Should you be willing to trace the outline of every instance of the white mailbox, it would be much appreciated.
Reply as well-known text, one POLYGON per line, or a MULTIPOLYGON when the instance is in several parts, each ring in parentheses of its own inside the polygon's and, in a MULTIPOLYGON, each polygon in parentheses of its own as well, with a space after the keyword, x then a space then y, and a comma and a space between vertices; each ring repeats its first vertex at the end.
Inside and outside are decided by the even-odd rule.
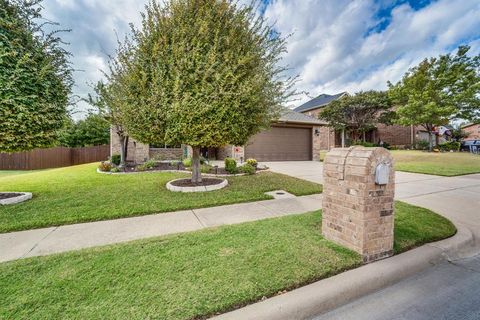
POLYGON ((384 185, 388 184, 389 180, 390 170, 390 164, 388 163, 381 163, 377 165, 375 172, 375 183, 378 185, 384 185))

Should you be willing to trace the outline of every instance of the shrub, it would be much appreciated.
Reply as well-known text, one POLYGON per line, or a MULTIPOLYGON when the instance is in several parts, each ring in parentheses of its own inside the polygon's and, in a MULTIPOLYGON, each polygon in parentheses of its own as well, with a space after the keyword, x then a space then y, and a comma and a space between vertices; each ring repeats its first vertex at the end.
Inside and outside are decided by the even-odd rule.
POLYGON ((235 160, 236 159, 230 158, 225 158, 225 170, 229 173, 231 174, 235 174, 237 171, 237 164, 235 160))
POLYGON ((425 140, 420 140, 416 142, 415 148, 418 150, 428 150, 429 148, 429 142, 425 140))
POLYGON ((256 170, 256 168, 252 165, 248 163, 246 163, 238 169, 242 172, 246 174, 251 175, 255 174, 256 170))
POLYGON ((438 145, 438 148, 442 151, 459 151, 461 146, 461 143, 456 141, 449 141, 438 145))
POLYGON ((210 173, 212 168, 213 167, 207 164, 202 164, 201 167, 201 172, 204 173, 210 173))
POLYGON ((390 144, 386 142, 383 142, 383 145, 378 144, 374 146, 382 147, 386 149, 390 150, 391 148, 390 144))
POLYGON ((112 170, 112 166, 111 162, 107 161, 104 161, 103 163, 102 161, 98 167, 100 171, 105 172, 110 172, 112 170))
POLYGON ((246 163, 254 167, 257 167, 258 163, 256 159, 252 158, 250 158, 246 160, 246 163))
POLYGON ((142 165, 144 165, 146 169, 151 169, 155 167, 156 165, 156 161, 152 159, 151 159, 147 161, 142 165))
POLYGON ((146 168, 145 164, 141 164, 143 165, 139 165, 136 167, 136 171, 142 172, 147 170, 147 166, 146 168))
POLYGON ((362 141, 355 141, 351 144, 354 145, 358 145, 366 147, 376 147, 377 145, 375 143, 362 141))
POLYGON ((115 173, 121 172, 119 171, 121 170, 117 167, 113 167, 110 171, 110 172, 115 173))
POLYGON ((182 162, 185 167, 191 167, 192 165, 192 158, 190 157, 183 159, 182 162))
POLYGON ((113 154, 111 157, 111 163, 117 166, 120 165, 121 159, 121 158, 120 154, 113 154))
MULTIPOLYGON (((192 158, 190 157, 188 157, 182 160, 182 161, 185 167, 191 167, 192 165, 192 158)), ((201 165, 208 164, 208 160, 206 158, 202 157, 200 157, 200 163, 201 165)))

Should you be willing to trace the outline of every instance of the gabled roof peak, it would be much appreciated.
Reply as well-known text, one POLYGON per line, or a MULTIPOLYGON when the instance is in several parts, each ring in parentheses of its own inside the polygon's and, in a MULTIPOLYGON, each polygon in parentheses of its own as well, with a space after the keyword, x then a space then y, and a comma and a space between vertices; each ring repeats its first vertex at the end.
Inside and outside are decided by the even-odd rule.
POLYGON ((347 94, 347 92, 342 92, 335 94, 331 95, 329 94, 323 93, 319 95, 313 99, 309 101, 294 109, 294 111, 301 112, 303 112, 318 108, 326 105, 333 101, 338 99, 347 94))

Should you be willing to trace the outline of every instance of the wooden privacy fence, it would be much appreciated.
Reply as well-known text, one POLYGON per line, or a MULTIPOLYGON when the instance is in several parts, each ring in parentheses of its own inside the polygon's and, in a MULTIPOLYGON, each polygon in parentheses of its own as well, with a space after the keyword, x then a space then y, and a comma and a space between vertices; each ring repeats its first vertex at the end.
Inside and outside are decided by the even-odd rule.
POLYGON ((0 153, 0 170, 29 170, 53 168, 63 167, 87 163, 106 160, 110 154, 110 145, 101 145, 99 146, 71 148, 65 147, 57 147, 45 149, 36 149, 31 151, 14 153, 12 154, 0 153))

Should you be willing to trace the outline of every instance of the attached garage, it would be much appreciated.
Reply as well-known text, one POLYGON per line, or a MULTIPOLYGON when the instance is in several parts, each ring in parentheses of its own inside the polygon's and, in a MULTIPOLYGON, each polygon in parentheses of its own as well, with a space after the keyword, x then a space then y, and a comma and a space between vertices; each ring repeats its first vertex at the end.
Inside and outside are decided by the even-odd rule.
POLYGON ((245 158, 254 158, 260 161, 305 161, 312 160, 312 127, 290 126, 273 125, 270 130, 263 131, 253 137, 245 147, 245 158))

